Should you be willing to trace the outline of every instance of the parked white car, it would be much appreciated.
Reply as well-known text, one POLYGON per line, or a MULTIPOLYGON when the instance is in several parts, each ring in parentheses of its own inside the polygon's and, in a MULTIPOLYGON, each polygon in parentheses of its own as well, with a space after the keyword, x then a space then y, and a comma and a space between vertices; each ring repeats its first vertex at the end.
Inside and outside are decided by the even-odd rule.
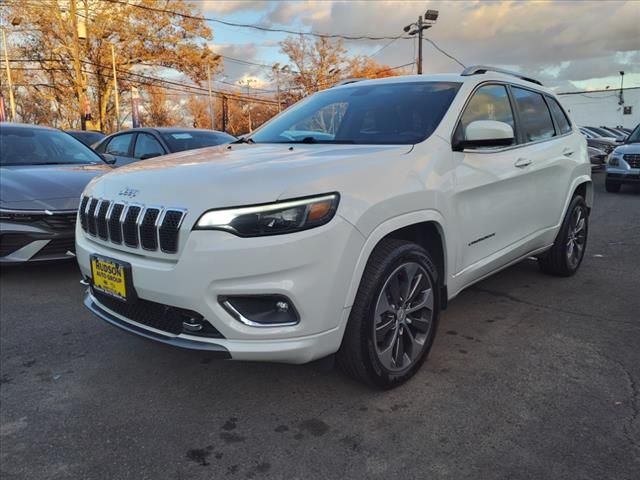
POLYGON ((469 67, 462 74, 413 76, 362 81, 325 90, 301 101, 236 144, 171 155, 121 168, 92 182, 84 192, 77 227, 77 257, 85 281, 90 285, 84 302, 97 316, 123 329, 168 344, 217 353, 221 358, 304 363, 336 353, 338 362, 350 375, 382 388, 394 387, 413 375, 427 356, 434 338, 441 310, 464 288, 526 257, 537 256, 542 271, 567 277, 577 271, 585 252, 589 214, 593 196, 586 142, 551 92, 533 79, 487 67, 469 67))

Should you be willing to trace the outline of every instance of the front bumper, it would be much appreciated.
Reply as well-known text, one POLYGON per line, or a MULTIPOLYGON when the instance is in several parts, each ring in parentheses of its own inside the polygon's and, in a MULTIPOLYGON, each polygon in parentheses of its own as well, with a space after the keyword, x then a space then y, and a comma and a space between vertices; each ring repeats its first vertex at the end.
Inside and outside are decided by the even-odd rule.
POLYGON ((631 169, 627 170, 608 167, 606 177, 607 180, 619 183, 640 183, 640 169, 631 169))
POLYGON ((244 239, 222 231, 190 231, 177 259, 150 257, 142 250, 131 252, 89 237, 78 227, 76 234, 76 254, 81 271, 86 278, 90 277, 90 254, 98 254, 131 264, 132 283, 139 299, 200 313, 220 334, 221 339, 159 330, 125 317, 105 306, 89 290, 84 303, 96 315, 114 325, 141 336, 180 347, 217 352, 225 358, 294 363, 304 363, 334 353, 339 348, 350 309, 345 307, 347 292, 364 239, 356 229, 337 215, 328 225, 294 234, 244 239), (287 326, 259 327, 247 325, 239 321, 220 305, 219 297, 239 295, 267 295, 284 295, 291 300, 300 317, 299 324, 287 326))
POLYGON ((75 247, 73 227, 65 229, 49 229, 38 223, 31 224, 22 222, 3 221, 0 224, 0 263, 6 264, 55 260, 60 260, 72 258, 75 247))

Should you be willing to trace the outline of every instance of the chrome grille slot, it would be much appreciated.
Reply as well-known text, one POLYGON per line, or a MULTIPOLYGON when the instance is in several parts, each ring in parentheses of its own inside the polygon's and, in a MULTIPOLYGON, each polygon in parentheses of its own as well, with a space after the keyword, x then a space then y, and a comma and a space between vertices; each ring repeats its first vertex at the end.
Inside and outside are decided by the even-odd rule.
POLYGON ((109 237, 108 232, 108 228, 106 218, 107 212, 110 205, 110 201, 102 201, 98 210, 96 217, 96 221, 97 233, 99 237, 107 241, 109 237))
POLYGON ((158 234, 156 226, 156 223, 160 214, 160 208, 147 208, 145 212, 139 227, 140 241, 142 248, 146 250, 157 250, 158 246, 158 234))
POLYGON ((186 215, 186 210, 178 208, 172 208, 166 209, 159 206, 146 206, 138 204, 129 204, 125 202, 117 202, 90 197, 82 197, 80 207, 80 220, 82 228, 89 234, 102 240, 133 248, 140 248, 150 251, 161 251, 165 253, 177 253, 179 232, 182 222, 186 215))
POLYGON ((99 200, 95 198, 91 198, 87 212, 87 217, 88 231, 90 235, 96 236, 97 230, 95 214, 97 206, 98 206, 99 200))
POLYGON ((88 226, 87 225, 87 214, 86 210, 89 199, 90 198, 86 196, 82 198, 79 210, 79 214, 80 218, 81 226, 84 231, 87 231, 88 226))
POLYGON ((138 248, 138 227, 137 223, 141 208, 140 206, 129 206, 125 214, 125 217, 122 226, 124 244, 133 248, 138 248))
POLYGON ((114 203, 112 209, 108 216, 108 223, 109 235, 110 239, 113 243, 120 244, 122 243, 122 239, 121 218, 125 205, 120 203, 114 203))
POLYGON ((166 253, 173 253, 177 252, 178 246, 178 235, 180 227, 186 213, 184 210, 173 210, 171 209, 166 211, 160 225, 159 230, 160 249, 166 253))

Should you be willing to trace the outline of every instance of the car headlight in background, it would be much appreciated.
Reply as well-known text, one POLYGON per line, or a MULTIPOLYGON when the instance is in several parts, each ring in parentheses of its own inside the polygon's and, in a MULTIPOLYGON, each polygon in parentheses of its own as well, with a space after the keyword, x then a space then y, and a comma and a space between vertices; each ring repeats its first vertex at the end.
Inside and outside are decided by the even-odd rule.
POLYGON ((614 152, 609 155, 609 157, 608 162, 610 166, 616 167, 620 166, 621 155, 619 155, 614 152))
POLYGON ((282 234, 295 232, 312 228, 328 223, 334 217, 339 201, 339 193, 332 193, 317 196, 253 206, 213 210, 205 212, 196 223, 194 229, 201 230, 223 230, 242 237, 251 237, 282 234))

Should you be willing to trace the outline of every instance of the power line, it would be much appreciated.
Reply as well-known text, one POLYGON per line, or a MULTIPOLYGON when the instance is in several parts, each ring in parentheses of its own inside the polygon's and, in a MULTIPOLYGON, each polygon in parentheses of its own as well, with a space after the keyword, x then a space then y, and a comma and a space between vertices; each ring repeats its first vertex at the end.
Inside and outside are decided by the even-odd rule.
POLYGON ((447 52, 439 46, 432 40, 428 38, 424 37, 424 40, 428 41, 434 48, 447 57, 451 59, 464 68, 467 66, 455 57, 447 52))
POLYGON ((397 40, 399 39, 397 38, 395 38, 391 40, 382 47, 374 52, 373 54, 369 55, 372 58, 379 54, 397 40))
POLYGON ((324 34, 316 32, 305 32, 286 29, 268 27, 261 25, 236 23, 203 16, 196 16, 173 11, 166 9, 131 3, 123 0, 102 0, 100 1, 129 6, 159 13, 166 13, 189 19, 202 20, 208 21, 228 26, 254 29, 261 31, 279 33, 285 33, 295 35, 311 36, 319 38, 339 38, 345 40, 396 40, 402 38, 410 38, 402 35, 392 36, 349 35, 339 34, 324 34))

